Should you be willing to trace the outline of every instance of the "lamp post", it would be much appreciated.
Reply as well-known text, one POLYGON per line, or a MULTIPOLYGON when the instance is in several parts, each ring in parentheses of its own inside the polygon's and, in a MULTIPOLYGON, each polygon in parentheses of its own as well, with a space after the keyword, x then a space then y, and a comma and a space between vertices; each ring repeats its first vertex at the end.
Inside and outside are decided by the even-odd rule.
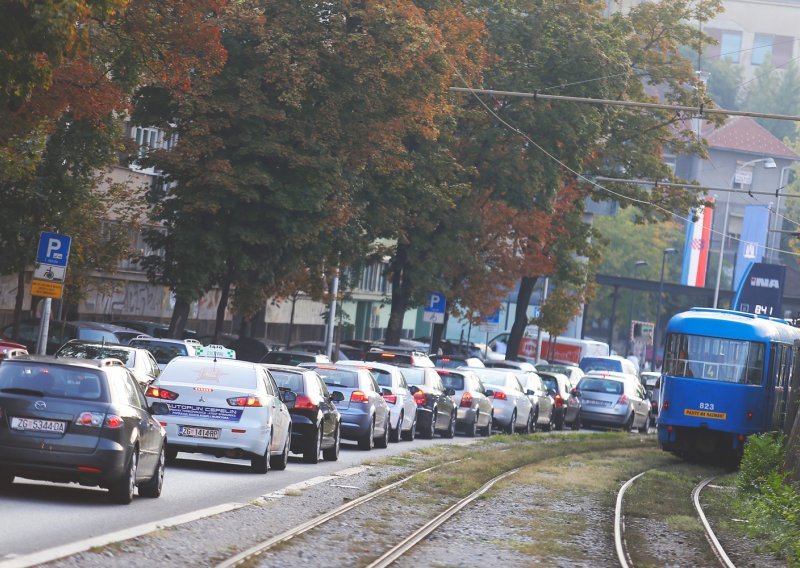
MULTIPOLYGON (((718 308, 721 274, 724 255, 729 212, 730 198, 732 191, 726 193, 726 201, 720 249, 718 263, 714 296, 714 308, 718 308)), ((775 161, 771 158, 761 158, 746 162, 736 167, 729 183, 729 188, 734 189, 736 174, 740 169, 759 163, 763 162, 766 169, 772 169, 777 167, 775 161)))
POLYGON ((667 248, 662 251, 662 263, 660 277, 659 292, 657 304, 656 322, 653 334, 654 335, 652 359, 651 364, 651 370, 656 370, 656 361, 657 347, 659 344, 658 336, 660 323, 664 278, 666 256, 671 255, 676 255, 678 251, 674 248, 667 248))
MULTIPOLYGON (((793 166, 786 166, 781 168, 776 201, 776 205, 774 213, 773 233, 770 246, 772 250, 769 253, 769 257, 773 264, 778 262, 779 258, 777 249, 779 249, 781 244, 781 233, 780 231, 783 224, 780 217, 781 198, 780 191, 784 186, 784 173, 791 170, 793 166)), ((788 186, 789 180, 787 175, 786 183, 788 186)))
MULTIPOLYGON (((633 290, 631 290, 631 296, 629 310, 629 335, 627 343, 626 357, 630 355, 632 341, 630 335, 632 324, 634 299, 633 290)), ((642 267, 650 265, 646 260, 639 260, 635 262, 634 267, 633 273, 634 279, 636 274, 636 269, 642 267)))

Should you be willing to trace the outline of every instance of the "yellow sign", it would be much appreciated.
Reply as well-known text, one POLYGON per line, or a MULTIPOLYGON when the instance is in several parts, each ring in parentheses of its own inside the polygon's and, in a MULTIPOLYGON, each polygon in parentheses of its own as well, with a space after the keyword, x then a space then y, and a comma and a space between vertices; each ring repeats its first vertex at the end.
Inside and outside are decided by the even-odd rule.
POLYGON ((58 299, 62 298, 63 288, 63 283, 54 282, 47 280, 32 279, 31 295, 49 298, 58 299))
POLYGON ((699 410, 691 409, 684 409, 684 415, 705 418, 717 419, 722 420, 726 420, 727 416, 726 413, 715 412, 699 410))

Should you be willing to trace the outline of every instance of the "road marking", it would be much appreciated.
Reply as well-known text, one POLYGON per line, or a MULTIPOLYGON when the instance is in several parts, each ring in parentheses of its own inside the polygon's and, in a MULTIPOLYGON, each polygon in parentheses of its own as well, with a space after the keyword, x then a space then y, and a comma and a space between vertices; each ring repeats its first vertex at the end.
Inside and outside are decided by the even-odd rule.
POLYGON ((88 550, 95 547, 102 547, 117 542, 139 537, 158 530, 183 524, 218 514, 235 510, 244 507, 246 503, 227 503, 141 525, 72 543, 48 549, 31 554, 0 561, 0 568, 23 568, 49 562, 88 550))

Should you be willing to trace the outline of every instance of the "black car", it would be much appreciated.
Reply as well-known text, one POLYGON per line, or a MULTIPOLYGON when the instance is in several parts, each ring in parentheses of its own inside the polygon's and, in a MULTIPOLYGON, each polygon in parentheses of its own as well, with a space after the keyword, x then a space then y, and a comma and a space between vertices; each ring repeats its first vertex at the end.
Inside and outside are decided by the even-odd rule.
MULTIPOLYGON (((159 338, 169 338, 169 324, 139 320, 114 320, 112 324, 136 330, 143 334, 159 338)), ((200 339, 196 331, 184 329, 181 339, 200 339)))
POLYGON ((341 416, 334 403, 343 399, 342 393, 337 393, 332 396, 322 379, 315 371, 297 367, 278 365, 265 365, 281 391, 290 391, 296 394, 295 402, 288 404, 292 422, 292 431, 291 451, 296 454, 302 454, 305 463, 318 463, 321 451, 325 460, 338 461, 340 442, 340 428, 341 416))
POLYGON ((151 413, 164 410, 159 402, 151 410, 133 376, 117 359, 87 360, 34 356, 24 356, 4 361, 0 368, 0 488, 9 488, 15 476, 57 482, 71 482, 108 488, 111 502, 127 504, 132 501, 136 485, 142 497, 159 497, 162 491, 167 433, 151 413))
MULTIPOLYGON (((49 324, 46 351, 49 355, 55 353, 61 345, 72 339, 78 339, 126 345, 134 336, 141 335, 139 331, 107 323, 82 321, 73 321, 69 322, 52 320, 49 324)), ((21 322, 18 329, 18 339, 14 340, 13 336, 13 325, 8 325, 0 331, 0 338, 17 341, 26 346, 31 354, 35 351, 40 329, 40 321, 36 319, 28 319, 21 322)))
POLYGON ((443 437, 452 438, 455 432, 457 418, 455 402, 452 397, 456 392, 452 389, 445 389, 440 376, 434 368, 409 367, 401 366, 400 370, 406 381, 418 407, 417 432, 422 438, 433 438, 435 433, 439 432, 443 437))

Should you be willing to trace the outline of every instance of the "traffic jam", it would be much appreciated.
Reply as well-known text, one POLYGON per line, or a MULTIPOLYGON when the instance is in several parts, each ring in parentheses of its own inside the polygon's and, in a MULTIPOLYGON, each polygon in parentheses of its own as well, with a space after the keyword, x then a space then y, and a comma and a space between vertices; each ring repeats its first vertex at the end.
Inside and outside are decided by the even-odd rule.
POLYGON ((269 352, 260 363, 236 359, 236 352, 220 345, 203 346, 194 340, 171 340, 182 345, 166 363, 159 343, 140 338, 140 347, 71 340, 54 355, 29 355, 22 345, 4 344, 0 366, 0 487, 7 489, 19 478, 106 488, 111 503, 128 504, 137 496, 151 499, 161 496, 165 471, 174 461, 199 455, 243 461, 257 475, 287 468, 293 455, 308 463, 338 460, 343 442, 366 452, 419 438, 473 437, 595 427, 648 431, 657 413, 657 390, 629 369, 625 358, 607 355, 584 357, 580 365, 561 363, 535 365, 530 362, 455 356, 430 356, 424 352, 382 345, 363 352, 360 360, 329 361, 322 355, 296 353, 294 365, 268 362, 284 351, 269 352), (150 375, 136 374, 136 359, 147 361, 150 375))

